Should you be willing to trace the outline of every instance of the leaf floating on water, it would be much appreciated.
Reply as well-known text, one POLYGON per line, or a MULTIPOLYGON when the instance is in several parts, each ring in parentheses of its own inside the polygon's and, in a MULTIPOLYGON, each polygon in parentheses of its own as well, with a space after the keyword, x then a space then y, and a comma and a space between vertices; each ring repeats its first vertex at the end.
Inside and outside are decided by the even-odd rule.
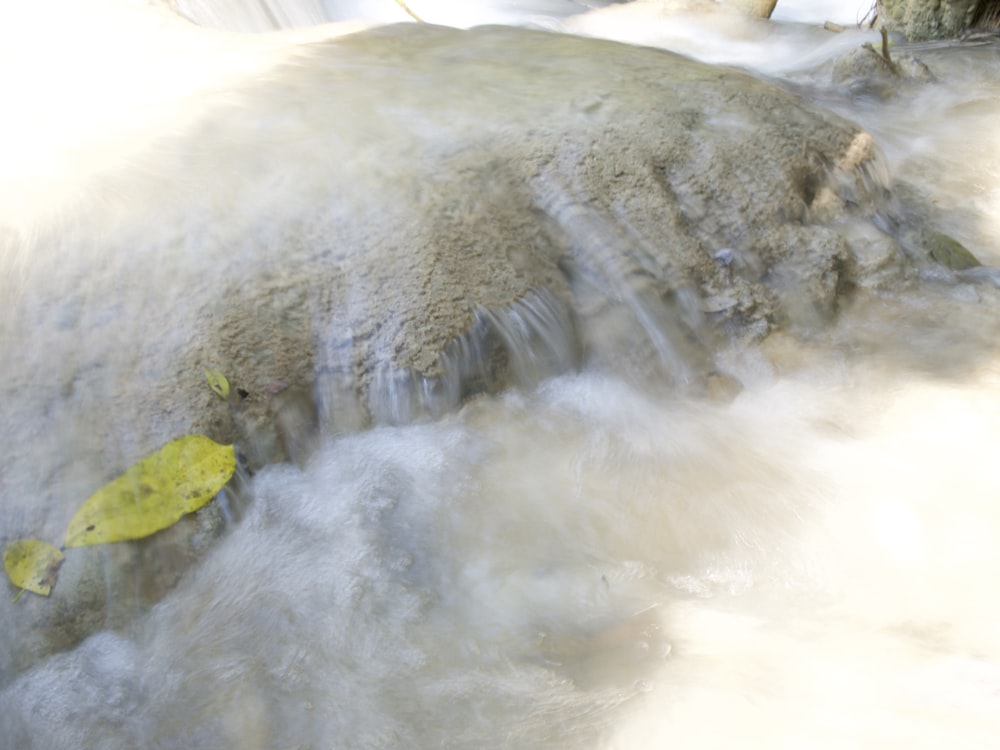
POLYGON ((211 389, 224 400, 228 400, 230 392, 230 386, 226 377, 219 370, 206 370, 205 375, 211 389))
POLYGON ((231 477, 235 469, 235 453, 233 445, 221 445, 202 435, 192 435, 172 441, 153 454, 133 465, 126 472, 97 491, 82 505, 70 523, 66 535, 65 547, 76 547, 144 538, 174 524, 184 515, 197 510, 215 496, 231 477))
POLYGON ((49 596, 56 579, 57 571, 64 559, 62 552, 57 548, 46 542, 33 539, 16 539, 6 544, 3 549, 3 561, 5 570, 12 583, 22 589, 44 596, 49 596))
POLYGON ((932 258, 941 265, 952 270, 964 270, 982 265, 977 258, 959 242, 944 234, 936 232, 928 232, 926 239, 926 244, 932 258))

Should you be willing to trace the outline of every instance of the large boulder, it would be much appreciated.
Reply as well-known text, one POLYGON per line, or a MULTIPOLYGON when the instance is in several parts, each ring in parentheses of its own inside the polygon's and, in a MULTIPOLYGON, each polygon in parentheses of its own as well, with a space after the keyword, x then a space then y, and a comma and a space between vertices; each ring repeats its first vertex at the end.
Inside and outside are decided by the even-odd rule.
MULTIPOLYGON (((533 380, 581 364, 611 363, 667 385, 686 387, 719 375, 718 348, 761 338, 777 327, 805 330, 828 322, 849 289, 896 279, 904 262, 893 243, 851 242, 839 227, 868 218, 882 198, 884 179, 873 139, 859 128, 742 72, 713 67, 657 50, 512 28, 457 30, 410 23, 300 47, 292 61, 247 84, 192 100, 201 113, 182 131, 161 133, 146 150, 109 169, 42 225, 3 228, 1 341, 6 355, 0 464, 3 536, 36 536, 58 543, 72 512, 96 488, 171 438, 195 432, 238 443, 250 466, 302 455, 295 442, 302 424, 334 432, 454 409, 468 395, 533 380), (228 402, 217 397, 205 383, 205 368, 221 369, 234 386, 228 402)), ((135 590, 139 567, 171 553, 137 544, 124 553, 73 562, 81 572, 96 564, 99 584, 57 585, 53 600, 16 608, 0 596, 0 621, 20 654, 0 653, 0 675, 99 626, 119 626, 135 609, 124 606, 122 616, 79 617, 135 590), (17 633, 40 633, 26 650, 17 633)), ((191 532, 209 540, 223 525, 218 514, 191 522, 191 532)), ((172 558, 186 566, 203 549, 187 535, 172 558)), ((163 575, 148 586, 169 585, 176 575, 163 575)))

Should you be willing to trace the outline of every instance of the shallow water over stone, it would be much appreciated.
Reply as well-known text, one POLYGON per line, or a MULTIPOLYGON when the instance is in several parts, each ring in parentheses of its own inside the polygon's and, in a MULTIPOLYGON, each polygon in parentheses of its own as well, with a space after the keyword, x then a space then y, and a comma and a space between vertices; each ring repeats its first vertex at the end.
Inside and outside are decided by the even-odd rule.
MULTIPOLYGON (((555 43, 541 59, 490 57, 483 48, 522 39, 502 30, 432 42, 412 73, 382 84, 373 62, 352 73, 372 82, 349 103, 310 104, 332 91, 329 58, 297 38, 226 39, 232 57, 204 71, 218 77, 158 125, 143 120, 170 98, 159 89, 119 129, 135 142, 58 140, 79 167, 64 184, 25 164, 1 185, 25 213, 3 212, 6 378, 0 536, 58 537, 68 511, 159 439, 226 422, 254 473, 165 541, 107 547, 67 561, 57 588, 106 586, 105 595, 1 604, 0 747, 355 748, 645 748, 656 747, 991 748, 1000 734, 1000 606, 993 595, 1000 517, 992 453, 1000 434, 996 212, 1000 165, 992 148, 999 63, 995 44, 918 50, 938 81, 900 83, 888 99, 866 83, 834 84, 835 46, 816 45, 819 28, 776 26, 794 51, 781 58, 759 27, 691 17, 741 53, 738 62, 780 82, 843 153, 819 160, 793 215, 689 187, 725 183, 665 169, 648 186, 672 194, 650 211, 623 181, 618 203, 578 191, 579 155, 563 149, 547 171, 520 173, 519 162, 461 160, 502 120, 559 132, 560 122, 535 121, 541 82, 513 74, 560 75, 553 53, 574 62, 559 89, 608 80, 621 63, 613 47, 589 46, 597 61, 555 43), (481 208, 511 230, 502 263, 481 250, 484 278, 529 267, 520 247, 553 254, 545 282, 501 301, 460 295, 468 317, 463 333, 396 368, 392 359, 427 328, 392 332, 393 316, 362 318, 350 312, 400 304, 384 280, 421 272, 420 265, 376 265, 358 285, 317 280, 339 249, 315 253, 335 226, 346 248, 400 236, 436 244, 473 235, 481 208), (224 405, 204 386, 201 360, 235 342, 227 372, 258 371, 246 400, 224 405), (987 265, 956 273, 933 262, 922 244, 932 230, 958 238, 987 265), (797 244, 845 261, 824 285, 778 251, 797 244), (666 227, 692 258, 683 284, 666 284, 658 235, 666 227), (756 283, 775 312, 756 317, 735 292, 756 283), (472 169, 466 190, 442 213, 435 197, 472 169), (370 138, 315 137, 325 118, 370 138), (43 630, 60 617, 74 633, 40 646, 43 630), (277 360, 300 361, 303 383, 267 368, 277 360), (858 132, 872 133, 876 147, 850 162, 858 132), (439 71, 415 71, 444 49, 452 62, 439 71), (110 156, 116 168, 90 183, 87 169, 110 156), (741 235, 732 223, 751 219, 767 238, 741 235), (478 92, 462 85, 462 71, 479 66, 478 92), (500 97, 509 105, 485 123, 480 114, 500 97), (512 77, 523 96, 510 98, 499 83, 512 77), (331 288, 357 295, 339 309, 331 288), (240 101, 219 107, 219 90, 240 101)), ((559 115, 584 120, 625 101, 617 92, 571 101, 559 115)), ((741 162, 693 126, 685 148, 718 148, 716 163, 736 171, 741 162)), ((706 128, 738 133, 749 110, 710 111, 706 128)), ((672 19, 647 16, 631 40, 646 43, 672 19)), ((427 299, 449 296, 459 281, 427 277, 427 299)), ((606 10, 548 22, 596 25, 606 10)), ((210 61, 223 52, 181 34, 210 61)), ((756 90, 748 78, 732 100, 756 90)))

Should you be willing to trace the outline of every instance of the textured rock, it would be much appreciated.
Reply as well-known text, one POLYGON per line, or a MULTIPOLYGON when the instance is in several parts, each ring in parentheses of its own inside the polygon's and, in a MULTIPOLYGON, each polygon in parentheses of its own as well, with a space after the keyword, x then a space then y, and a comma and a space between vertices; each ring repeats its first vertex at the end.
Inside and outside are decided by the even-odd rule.
POLYGON ((878 20, 889 29, 903 33, 910 40, 920 40, 957 37, 972 26, 983 0, 878 0, 878 20))

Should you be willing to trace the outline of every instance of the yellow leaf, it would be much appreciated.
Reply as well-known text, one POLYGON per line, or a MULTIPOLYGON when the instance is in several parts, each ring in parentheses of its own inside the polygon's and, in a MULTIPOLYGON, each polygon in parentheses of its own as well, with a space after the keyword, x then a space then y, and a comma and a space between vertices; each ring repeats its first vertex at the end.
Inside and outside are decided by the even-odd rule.
POLYGON ((143 538, 174 524, 184 515, 198 509, 215 496, 231 477, 235 469, 235 454, 233 445, 221 445, 204 436, 192 435, 172 441, 153 454, 133 465, 126 472, 97 491, 82 505, 67 528, 65 547, 76 547, 143 538))
POLYGON ((49 595, 54 584, 58 569, 64 559, 62 552, 57 548, 43 541, 32 539, 16 539, 6 544, 3 549, 3 560, 5 571, 12 582, 22 589, 45 596, 49 595))
POLYGON ((219 370, 206 370, 205 375, 211 389, 224 400, 228 400, 230 391, 230 386, 226 377, 219 370))

